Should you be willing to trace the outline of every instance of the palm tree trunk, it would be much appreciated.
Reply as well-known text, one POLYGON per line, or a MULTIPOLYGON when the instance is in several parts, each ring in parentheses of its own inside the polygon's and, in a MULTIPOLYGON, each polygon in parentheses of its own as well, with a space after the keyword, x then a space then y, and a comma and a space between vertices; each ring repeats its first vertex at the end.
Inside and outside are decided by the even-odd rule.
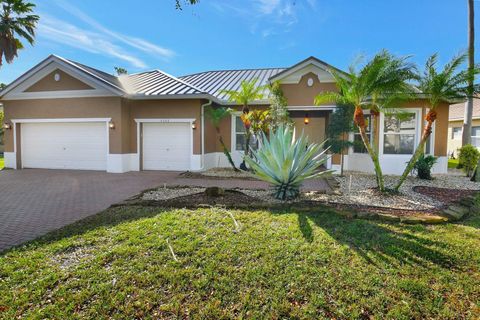
POLYGON ((373 163, 376 176, 377 184, 379 191, 383 192, 385 191, 384 184, 383 175, 379 161, 378 155, 372 147, 369 140, 368 136, 366 133, 366 126, 364 114, 362 108, 356 105, 354 115, 354 124, 358 127, 360 135, 364 144, 373 163))
POLYGON ((235 165, 232 158, 230 153, 224 142, 223 138, 220 133, 220 129, 219 127, 215 127, 217 134, 219 138, 219 141, 223 149, 223 151, 233 169, 237 172, 240 171, 235 165))
POLYGON ((424 129, 421 139, 415 151, 407 165, 399 181, 395 187, 395 191, 398 191, 412 170, 420 155, 424 153, 425 145, 430 136, 432 132, 432 127, 437 115, 435 111, 430 110, 427 114, 425 118, 427 124, 424 129))
MULTIPOLYGON (((474 79, 473 74, 472 75, 468 82, 468 97, 465 110, 464 122, 463 126, 462 135, 462 146, 467 144, 471 144, 471 131, 472 125, 473 103, 474 79)), ((468 43, 469 41, 468 50, 468 70, 472 73, 475 66, 474 59, 474 32, 475 34, 474 25, 474 0, 468 0, 468 11, 469 15, 468 22, 468 43)))
POLYGON ((233 169, 237 172, 240 171, 235 165, 232 158, 230 153, 223 140, 222 136, 219 136, 219 140, 222 146, 223 150, 224 153, 233 169))

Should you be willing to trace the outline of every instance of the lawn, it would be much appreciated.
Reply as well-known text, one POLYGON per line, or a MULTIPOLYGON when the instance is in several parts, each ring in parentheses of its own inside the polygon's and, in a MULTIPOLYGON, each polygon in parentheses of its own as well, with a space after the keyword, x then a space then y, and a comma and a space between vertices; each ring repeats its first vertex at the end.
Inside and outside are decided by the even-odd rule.
POLYGON ((155 318, 227 319, 236 318, 267 319, 366 319, 370 318, 409 319, 478 319, 480 315, 480 215, 475 215, 460 223, 434 226, 390 224, 366 220, 349 220, 328 209, 309 212, 230 211, 241 226, 236 227, 231 216, 223 209, 173 210, 137 207, 117 207, 48 235, 29 244, 0 255, 0 318, 112 319, 155 318), (167 244, 168 239, 178 260, 174 260, 167 244))
POLYGON ((451 169, 457 168, 458 164, 459 164, 459 160, 457 159, 449 159, 448 162, 448 168, 451 169))

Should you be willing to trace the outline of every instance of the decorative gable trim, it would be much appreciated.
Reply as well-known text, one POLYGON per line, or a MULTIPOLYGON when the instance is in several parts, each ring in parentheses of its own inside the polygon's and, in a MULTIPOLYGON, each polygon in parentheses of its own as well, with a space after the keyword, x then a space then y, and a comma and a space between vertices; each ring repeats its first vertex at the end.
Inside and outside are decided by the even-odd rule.
POLYGON ((63 59, 52 55, 28 71, 4 89, 0 94, 3 100, 43 99, 56 98, 98 97, 117 96, 122 96, 125 92, 106 83, 102 80, 94 75, 83 70, 63 59), (58 69, 85 83, 95 89, 79 90, 70 90, 31 92, 24 92, 30 87, 57 69, 58 69))
POLYGON ((346 73, 318 59, 314 57, 310 57, 277 74, 273 77, 268 80, 272 82, 277 81, 286 84, 298 84, 304 75, 311 72, 317 75, 320 82, 334 82, 334 78, 331 74, 331 70, 334 70, 342 75, 346 75, 346 73))

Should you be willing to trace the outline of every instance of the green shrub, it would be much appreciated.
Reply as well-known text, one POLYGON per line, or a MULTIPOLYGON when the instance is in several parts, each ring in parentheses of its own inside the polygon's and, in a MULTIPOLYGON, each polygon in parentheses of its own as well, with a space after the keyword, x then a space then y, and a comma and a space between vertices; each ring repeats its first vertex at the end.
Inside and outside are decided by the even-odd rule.
POLYGON ((480 157, 480 153, 477 148, 470 144, 468 144, 459 149, 459 164, 463 169, 467 175, 469 177, 470 177, 474 170, 480 157))
POLYGON ((320 171, 319 167, 326 162, 327 158, 325 154, 326 150, 322 150, 323 144, 308 143, 307 139, 303 134, 294 140, 294 130, 288 127, 281 125, 275 131, 271 133, 269 139, 263 132, 261 139, 261 147, 257 150, 251 150, 251 156, 246 156, 245 161, 259 178, 273 185, 275 198, 282 200, 286 200, 296 198, 299 194, 299 189, 304 180, 322 176, 332 173, 329 171, 320 171))
POLYGON ((431 170, 433 166, 437 161, 437 158, 431 155, 425 156, 425 154, 422 154, 417 161, 414 166, 414 171, 415 169, 418 178, 423 179, 430 180, 432 179, 431 174, 431 170))

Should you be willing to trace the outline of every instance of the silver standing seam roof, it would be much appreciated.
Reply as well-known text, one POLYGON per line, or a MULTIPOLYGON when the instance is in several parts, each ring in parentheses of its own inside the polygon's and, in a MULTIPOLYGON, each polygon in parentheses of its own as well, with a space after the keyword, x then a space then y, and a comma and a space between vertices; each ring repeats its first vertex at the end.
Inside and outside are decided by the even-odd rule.
MULTIPOLYGON (((268 84, 267 80, 286 69, 284 68, 265 68, 261 69, 226 70, 202 72, 183 76, 179 78, 193 85, 203 91, 219 99, 224 101, 228 99, 228 95, 220 92, 223 90, 235 90, 239 89, 242 81, 247 80, 257 79, 257 86, 262 86, 268 84)), ((268 89, 264 93, 266 98, 268 95, 268 89)))

